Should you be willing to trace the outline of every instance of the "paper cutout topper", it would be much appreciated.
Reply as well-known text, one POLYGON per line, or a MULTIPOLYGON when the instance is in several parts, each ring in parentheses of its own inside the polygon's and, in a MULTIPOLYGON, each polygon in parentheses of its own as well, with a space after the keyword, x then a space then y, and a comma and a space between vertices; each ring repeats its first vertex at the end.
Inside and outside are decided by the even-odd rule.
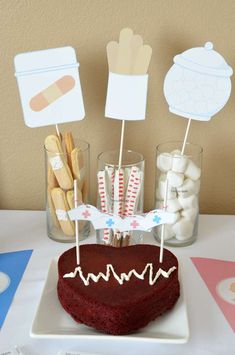
POLYGON ((147 97, 148 79, 147 73, 152 53, 152 48, 148 45, 143 45, 143 40, 141 36, 133 33, 133 31, 129 28, 125 28, 120 31, 119 42, 112 41, 107 44, 107 54, 109 69, 109 75, 107 93, 105 112, 105 116, 111 118, 122 120, 144 120, 145 118, 147 97))
POLYGON ((134 230, 149 231, 154 227, 163 224, 171 224, 175 222, 175 217, 173 213, 166 212, 159 209, 150 211, 146 214, 142 215, 135 215, 131 216, 123 217, 118 216, 111 213, 104 213, 100 211, 92 205, 86 205, 83 204, 67 212, 71 221, 78 220, 87 220, 91 222, 96 230, 99 229, 103 229, 107 228, 112 229, 116 229, 122 232, 134 230))
POLYGON ((223 313, 235 333, 235 262, 222 260, 212 259, 206 258, 192 257, 191 259, 195 266, 209 290, 211 294, 223 313))
POLYGON ((15 66, 15 75, 17 78, 21 101, 24 116, 25 124, 30 127, 37 127, 50 125, 80 120, 84 118, 85 114, 82 94, 78 69, 79 65, 77 61, 75 50, 71 47, 61 47, 52 49, 23 53, 16 55, 14 60, 15 66))
POLYGON ((213 49, 213 43, 207 42, 204 47, 192 48, 174 57, 174 64, 170 69, 166 75, 164 83, 164 94, 169 106, 170 112, 189 119, 204 121, 208 121, 224 107, 230 96, 231 90, 231 82, 230 77, 233 73, 232 69, 221 55, 213 49))

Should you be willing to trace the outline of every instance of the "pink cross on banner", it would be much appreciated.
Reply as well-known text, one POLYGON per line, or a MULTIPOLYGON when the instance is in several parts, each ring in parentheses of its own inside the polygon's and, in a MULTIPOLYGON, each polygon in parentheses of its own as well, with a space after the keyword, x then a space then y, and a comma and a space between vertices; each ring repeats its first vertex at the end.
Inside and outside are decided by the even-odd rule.
POLYGON ((132 229, 136 229, 139 225, 139 223, 135 220, 133 222, 132 220, 131 226, 134 228, 132 229))
POLYGON ((82 212, 83 217, 87 219, 87 218, 91 216, 90 212, 88 210, 84 210, 86 211, 82 212))

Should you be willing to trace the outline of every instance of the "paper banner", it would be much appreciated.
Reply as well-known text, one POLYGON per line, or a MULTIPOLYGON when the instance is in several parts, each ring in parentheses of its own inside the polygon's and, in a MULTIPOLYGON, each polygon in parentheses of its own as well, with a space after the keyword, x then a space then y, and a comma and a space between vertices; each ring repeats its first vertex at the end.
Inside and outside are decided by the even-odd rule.
POLYGON ((235 262, 219 260, 215 259, 203 258, 192 257, 191 259, 213 297, 223 313, 235 333, 235 262))
POLYGON ((80 205, 78 208, 70 210, 68 213, 71 220, 86 220, 90 221, 93 225, 95 229, 103 229, 107 228, 112 229, 116 229, 121 232, 134 230, 149 231, 154 227, 163 224, 170 224, 174 223, 174 214, 159 209, 151 211, 147 214, 122 217, 111 213, 104 213, 99 211, 98 209, 91 205, 80 205))
POLYGON ((0 253, 0 329, 2 326, 4 321, 11 304, 16 291, 24 272, 32 253, 32 250, 23 250, 23 251, 4 253, 0 253))
POLYGON ((17 54, 14 61, 15 65, 15 75, 17 78, 23 112, 24 116, 25 124, 30 127, 38 127, 67 122, 76 121, 83 119, 85 115, 84 107, 79 75, 78 69, 79 65, 77 61, 75 50, 71 47, 64 47, 51 49, 17 54))

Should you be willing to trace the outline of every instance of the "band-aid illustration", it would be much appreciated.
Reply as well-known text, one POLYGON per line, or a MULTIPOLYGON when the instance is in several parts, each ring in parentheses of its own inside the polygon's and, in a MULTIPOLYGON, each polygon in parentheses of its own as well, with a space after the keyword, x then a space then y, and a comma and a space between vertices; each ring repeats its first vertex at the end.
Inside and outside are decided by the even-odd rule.
POLYGON ((31 99, 29 103, 30 107, 32 110, 37 112, 41 111, 50 105, 64 95, 74 88, 75 84, 75 80, 72 76, 66 75, 56 81, 51 85, 40 92, 32 98, 31 99))

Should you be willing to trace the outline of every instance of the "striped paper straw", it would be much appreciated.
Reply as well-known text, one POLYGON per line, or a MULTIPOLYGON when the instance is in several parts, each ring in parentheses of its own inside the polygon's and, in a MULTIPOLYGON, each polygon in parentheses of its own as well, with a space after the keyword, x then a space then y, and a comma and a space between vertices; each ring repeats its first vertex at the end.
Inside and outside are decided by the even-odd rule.
MULTIPOLYGON (((106 187, 105 171, 104 170, 98 172, 98 190, 100 198, 101 207, 101 211, 105 213, 108 213, 108 203, 106 187)), ((111 243, 110 242, 110 230, 106 228, 104 230, 103 237, 103 241, 107 244, 111 243)))

